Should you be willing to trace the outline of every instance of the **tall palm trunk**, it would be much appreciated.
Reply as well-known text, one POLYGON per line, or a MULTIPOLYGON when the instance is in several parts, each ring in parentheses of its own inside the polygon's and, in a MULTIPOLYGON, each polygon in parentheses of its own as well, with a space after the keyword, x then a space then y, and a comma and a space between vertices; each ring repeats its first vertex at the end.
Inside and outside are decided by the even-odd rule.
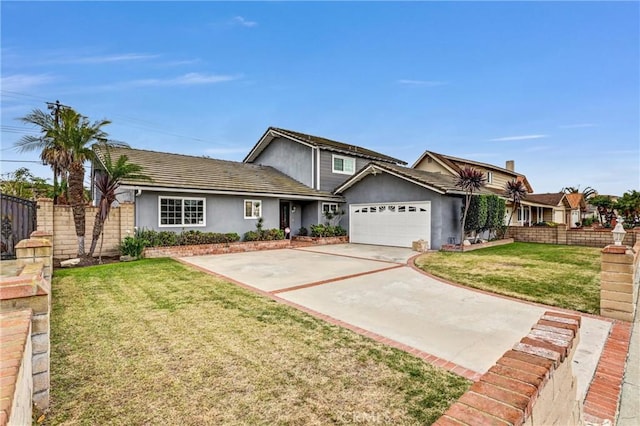
POLYGON ((466 194, 465 199, 465 203, 462 221, 461 224, 461 234, 460 245, 462 248, 465 237, 465 232, 466 220, 468 212, 471 196, 466 194))
POLYGON ((75 228, 78 241, 78 257, 85 257, 84 243, 85 231, 85 202, 83 182, 84 182, 84 173, 85 171, 82 162, 74 161, 69 168, 69 178, 68 182, 70 203, 72 208, 75 228))
POLYGON ((88 257, 93 257, 97 244, 99 238, 103 230, 105 220, 101 216, 101 210, 99 207, 96 213, 92 234, 92 239, 90 247, 88 254, 88 257))

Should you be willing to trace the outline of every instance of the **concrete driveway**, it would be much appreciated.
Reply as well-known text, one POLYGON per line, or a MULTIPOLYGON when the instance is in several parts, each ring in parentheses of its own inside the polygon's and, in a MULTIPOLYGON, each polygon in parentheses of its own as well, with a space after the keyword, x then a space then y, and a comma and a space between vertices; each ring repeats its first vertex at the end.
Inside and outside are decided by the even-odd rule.
MULTIPOLYGON (((181 260, 263 291, 271 293, 286 300, 433 355, 478 373, 484 373, 508 350, 525 335, 544 312, 553 309, 494 296, 440 282, 411 268, 406 262, 417 253, 409 249, 352 244, 346 244, 267 251, 181 258, 181 260)), ((609 321, 583 316, 580 342, 574 360, 574 370, 578 378, 578 395, 583 396, 593 375, 611 325, 609 321)))

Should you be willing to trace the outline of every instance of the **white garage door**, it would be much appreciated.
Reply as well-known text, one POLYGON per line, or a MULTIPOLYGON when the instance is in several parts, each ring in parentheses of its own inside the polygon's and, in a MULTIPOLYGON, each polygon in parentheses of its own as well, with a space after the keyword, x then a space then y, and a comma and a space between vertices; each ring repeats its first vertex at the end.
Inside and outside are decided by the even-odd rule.
POLYGON ((350 228, 350 241, 356 243, 405 247, 411 247, 413 241, 423 239, 430 243, 430 202, 420 202, 360 204, 350 205, 350 214, 349 218, 350 228))

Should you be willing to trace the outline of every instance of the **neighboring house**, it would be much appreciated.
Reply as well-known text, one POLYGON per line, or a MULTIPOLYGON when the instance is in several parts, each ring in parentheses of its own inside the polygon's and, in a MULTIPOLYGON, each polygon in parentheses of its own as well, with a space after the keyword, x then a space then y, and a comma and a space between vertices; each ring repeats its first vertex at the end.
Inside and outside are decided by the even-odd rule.
MULTIPOLYGON (((153 179, 149 181, 125 180, 120 188, 119 201, 130 201, 135 203, 135 225, 139 228, 174 231, 195 230, 226 233, 235 232, 241 235, 250 230, 254 230, 258 217, 264 218, 264 228, 296 229, 318 223, 316 211, 319 205, 338 205, 344 202, 343 198, 326 191, 320 191, 303 184, 273 167, 207 158, 124 148, 110 148, 110 154, 114 159, 123 154, 128 156, 130 161, 143 167, 143 173, 153 179), (314 212, 310 215, 304 214, 309 208, 314 212)), ((101 171, 102 166, 98 161, 93 167, 93 176, 101 171)), ((98 151, 98 158, 104 154, 98 151)))
MULTIPOLYGON (((504 168, 486 163, 441 154, 430 151, 425 151, 412 166, 412 168, 452 176, 458 176, 459 171, 468 166, 484 173, 486 181, 486 188, 495 194, 506 198, 504 194, 507 182, 517 180, 522 181, 528 193, 533 193, 533 189, 525 175, 515 171, 515 162, 511 160, 506 161, 504 168)), ((543 217, 542 206, 534 202, 532 203, 528 195, 516 212, 511 202, 507 199, 505 222, 518 226, 529 224, 543 217), (511 221, 508 220, 511 215, 511 221)), ((550 206, 545 206, 548 210, 550 206)))
MULTIPOLYGON (((456 187, 455 176, 404 167, 393 164, 378 162, 372 162, 336 189, 335 193, 344 196, 349 207, 343 220, 343 225, 349 228, 350 242, 410 247, 413 241, 423 238, 431 249, 439 249, 443 244, 458 243, 463 202, 465 193, 456 187)), ((482 188, 477 194, 492 194, 487 188, 482 188)))
POLYGON ((582 193, 573 193, 567 194, 560 192, 558 193, 553 193, 531 194, 527 196, 527 202, 534 206, 531 210, 529 215, 533 218, 531 223, 541 222, 546 221, 561 224, 565 224, 572 228, 577 227, 582 222, 583 216, 586 211, 586 204, 582 193))

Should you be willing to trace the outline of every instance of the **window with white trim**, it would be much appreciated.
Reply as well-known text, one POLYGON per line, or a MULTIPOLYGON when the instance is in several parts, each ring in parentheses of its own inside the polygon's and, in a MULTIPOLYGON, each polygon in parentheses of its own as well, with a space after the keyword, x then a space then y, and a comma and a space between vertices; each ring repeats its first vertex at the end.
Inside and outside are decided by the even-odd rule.
POLYGON ((244 219, 256 219, 262 217, 262 212, 261 208, 262 204, 260 200, 244 200, 244 219))
POLYGON ((192 198, 170 197, 165 197, 159 196, 159 227, 180 226, 205 226, 205 206, 206 202, 205 198, 192 198))
POLYGON ((347 157, 333 154, 332 157, 332 173, 346 174, 353 175, 355 171, 355 158, 347 157))
POLYGON ((487 174, 487 183, 489 184, 493 183, 493 173, 490 171, 488 171, 487 174))
POLYGON ((338 207, 339 207, 337 203, 322 203, 322 211, 325 212, 337 213, 338 211, 338 207))

